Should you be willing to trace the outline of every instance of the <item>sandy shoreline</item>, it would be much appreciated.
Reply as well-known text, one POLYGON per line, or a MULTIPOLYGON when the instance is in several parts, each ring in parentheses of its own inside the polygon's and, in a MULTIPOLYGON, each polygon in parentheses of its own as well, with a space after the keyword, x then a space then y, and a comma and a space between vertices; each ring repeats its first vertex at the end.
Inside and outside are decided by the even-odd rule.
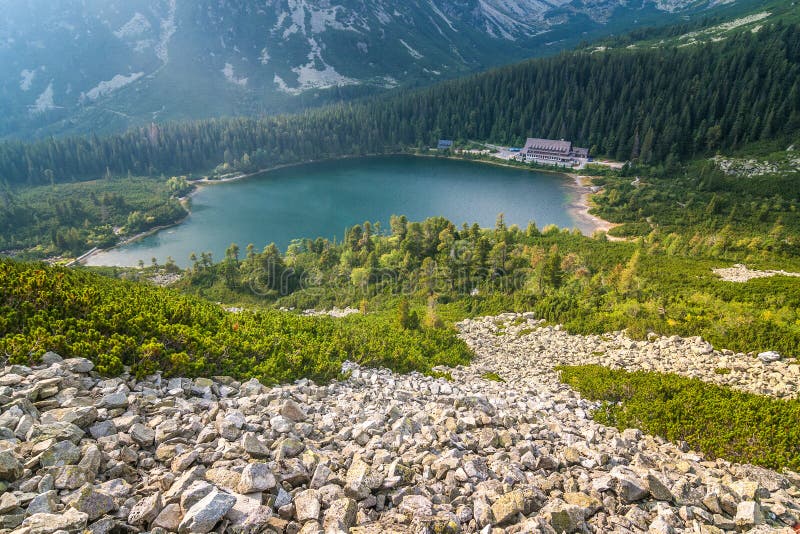
POLYGON ((590 197, 596 192, 592 190, 590 177, 571 173, 565 173, 573 182, 569 185, 575 196, 567 207, 569 212, 577 222, 579 228, 584 235, 590 236, 598 231, 607 232, 620 224, 610 222, 590 213, 590 210, 594 207, 590 197))
MULTIPOLYGON (((598 231, 607 232, 619 224, 608 222, 588 212, 592 207, 590 196, 594 193, 588 184, 590 177, 578 175, 567 169, 563 171, 537 168, 526 168, 506 163, 502 160, 475 159, 456 156, 439 156, 435 154, 417 154, 399 153, 385 155, 345 156, 323 161, 334 161, 358 157, 407 156, 456 160, 489 165, 507 168, 557 174, 564 176, 569 182, 568 186, 572 191, 574 196, 566 208, 570 215, 575 219, 577 227, 584 235, 591 236, 598 231)), ((317 159, 298 163, 284 164, 244 174, 240 174, 216 180, 206 177, 190 182, 198 187, 180 200, 187 212, 186 216, 171 224, 155 227, 127 238, 111 247, 106 249, 97 249, 89 251, 69 264, 79 264, 83 265, 94 256, 140 240, 162 230, 179 225, 189 217, 191 213, 188 200, 204 186, 234 182, 269 172, 318 162, 317 159)))

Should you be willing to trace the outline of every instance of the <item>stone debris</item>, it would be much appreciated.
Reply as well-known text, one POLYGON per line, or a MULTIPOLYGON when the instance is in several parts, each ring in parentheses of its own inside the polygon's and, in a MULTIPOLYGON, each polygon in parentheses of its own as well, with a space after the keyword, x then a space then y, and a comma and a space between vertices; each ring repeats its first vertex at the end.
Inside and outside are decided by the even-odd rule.
POLYGON ((772 363, 781 360, 782 356, 778 352, 772 351, 765 351, 767 352, 762 352, 757 355, 757 358, 764 363, 772 363))
POLYGON ((498 372, 503 379, 512 380, 529 372, 524 369, 533 363, 539 368, 551 369, 560 365, 582 365, 595 364, 614 369, 671 373, 702 380, 746 392, 787 399, 796 399, 800 389, 800 361, 796 358, 783 356, 773 351, 759 354, 736 353, 729 350, 717 350, 699 337, 683 338, 676 336, 651 337, 648 341, 632 340, 622 332, 585 336, 568 334, 558 326, 542 326, 544 322, 514 314, 508 314, 493 318, 485 318, 462 323, 463 334, 478 351, 489 351, 499 365, 487 367, 483 372, 498 372), (507 369, 508 377, 498 370, 503 367, 507 369), (532 362, 525 361, 526 355, 532 362))
POLYGON ((776 276, 800 277, 800 273, 793 272, 789 272, 782 270, 757 270, 749 269, 746 265, 740 264, 736 264, 731 267, 725 268, 716 268, 711 270, 715 275, 719 276, 721 280, 729 282, 744 283, 756 278, 766 278, 776 276))
POLYGON ((800 158, 792 156, 793 150, 788 150, 785 158, 777 158, 773 161, 766 160, 735 158, 727 158, 719 155, 709 159, 715 163, 717 167, 727 175, 740 178, 750 178, 778 174, 786 175, 787 174, 800 172, 800 158))
POLYGON ((87 359, 63 359, 50 352, 37 367, 10 365, 0 370, 0 533, 157 532, 316 533, 524 533, 637 533, 792 532, 800 517, 800 475, 714 460, 630 428, 623 432, 597 424, 589 416, 595 406, 558 381, 555 365, 592 362, 614 367, 668 371, 777 396, 797 388, 796 365, 786 358, 766 364, 757 358, 715 351, 700 339, 661 338, 648 342, 633 341, 621 335, 571 336, 557 328, 543 327, 530 313, 460 322, 461 334, 478 355, 473 365, 448 370, 453 380, 344 365, 346 380, 320 386, 308 380, 269 389, 253 380, 242 383, 229 378, 100 377, 87 359), (484 379, 489 372, 498 374, 505 382, 484 379), (731 368, 730 375, 713 373, 719 367, 731 368))
POLYGON ((334 307, 330 310, 321 310, 309 309, 303 310, 302 315, 307 316, 328 316, 336 318, 341 318, 360 313, 361 312, 357 309, 349 307, 342 308, 334 307))

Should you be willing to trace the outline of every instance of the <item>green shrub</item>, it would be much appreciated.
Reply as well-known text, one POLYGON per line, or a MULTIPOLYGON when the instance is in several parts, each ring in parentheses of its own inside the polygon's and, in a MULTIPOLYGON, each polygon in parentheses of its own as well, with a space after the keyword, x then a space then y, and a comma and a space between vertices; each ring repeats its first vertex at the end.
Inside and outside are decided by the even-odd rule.
POLYGON ((673 441, 685 441, 693 448, 713 458, 721 457, 731 461, 756 464, 773 469, 787 468, 798 471, 800 466, 800 400, 782 400, 737 391, 698 380, 667 374, 614 370, 594 365, 559 368, 562 381, 577 390, 586 398, 603 402, 593 415, 599 423, 620 428, 637 428, 673 441))
POLYGON ((464 342, 458 339, 453 329, 401 328, 392 314, 353 315, 347 318, 307 317, 276 311, 229 313, 217 305, 167 289, 107 278, 85 271, 0 260, 0 355, 14 363, 32 363, 49 349, 67 357, 87 357, 95 362, 99 373, 116 374, 127 364, 140 376, 161 370, 167 375, 201 376, 228 375, 243 379, 254 377, 268 383, 291 381, 303 377, 326 381, 339 376, 342 362, 349 359, 363 365, 387 367, 403 373, 415 370, 428 372, 437 365, 452 366, 469 363, 471 353, 464 342))

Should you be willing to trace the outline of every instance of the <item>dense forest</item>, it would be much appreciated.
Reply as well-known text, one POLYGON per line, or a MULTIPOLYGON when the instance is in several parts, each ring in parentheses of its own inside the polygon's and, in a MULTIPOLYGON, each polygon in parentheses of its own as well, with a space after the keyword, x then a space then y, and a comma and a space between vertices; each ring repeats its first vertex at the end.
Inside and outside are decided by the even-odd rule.
POLYGON ((0 188, 0 251, 39 258, 65 253, 77 256, 94 247, 106 248, 115 245, 121 240, 156 227, 174 223, 187 215, 187 210, 179 199, 195 188, 183 177, 109 177, 103 179, 73 183, 64 183, 23 188, 0 188))
POLYGON ((343 104, 297 115, 256 119, 230 119, 156 125, 105 138, 90 137, 45 140, 34 144, 6 143, 0 146, 0 177, 9 184, 39 184, 95 178, 108 174, 166 175, 264 168, 280 164, 339 156, 393 152, 429 146, 439 137, 519 144, 528 136, 571 139, 577 144, 620 160, 636 159, 644 163, 665 162, 736 149, 755 141, 786 138, 800 130, 800 32, 797 26, 778 23, 753 32, 742 32, 717 43, 666 49, 566 53, 551 58, 539 59, 421 90, 354 104, 343 104))

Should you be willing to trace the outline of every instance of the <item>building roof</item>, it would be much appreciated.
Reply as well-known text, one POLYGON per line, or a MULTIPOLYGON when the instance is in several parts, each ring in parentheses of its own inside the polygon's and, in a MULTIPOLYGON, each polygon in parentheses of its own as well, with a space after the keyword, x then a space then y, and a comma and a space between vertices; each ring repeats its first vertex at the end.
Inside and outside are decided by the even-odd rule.
POLYGON ((559 152, 567 154, 571 151, 572 145, 570 141, 533 138, 528 138, 525 145, 524 150, 528 150, 532 149, 537 150, 544 150, 554 152, 559 152))
POLYGON ((448 148, 452 147, 454 141, 450 140, 446 140, 442 139, 444 140, 439 140, 438 144, 438 148, 442 149, 443 148, 448 148))

